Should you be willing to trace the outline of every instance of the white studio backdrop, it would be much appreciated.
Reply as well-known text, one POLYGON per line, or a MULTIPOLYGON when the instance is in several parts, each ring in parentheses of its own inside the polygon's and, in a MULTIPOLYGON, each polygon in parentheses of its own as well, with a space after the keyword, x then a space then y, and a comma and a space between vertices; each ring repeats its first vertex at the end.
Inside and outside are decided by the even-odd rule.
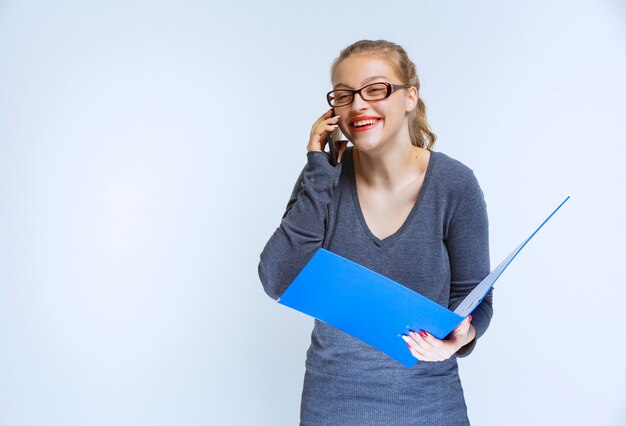
POLYGON ((342 48, 359 39, 387 39, 402 45, 416 63, 431 126, 439 138, 436 148, 475 170, 489 207, 492 266, 521 241, 567 194, 573 197, 502 276, 495 290, 493 323, 470 358, 459 360, 470 416, 475 425, 626 425, 626 374, 623 320, 625 245, 624 167, 626 76, 626 6, 623 1, 499 1, 330 2, 72 1, 43 2, 0 0, 0 425, 297 425, 305 356, 313 321, 276 303, 264 294, 256 271, 260 252, 279 223, 295 180, 306 161, 306 146, 312 122, 326 110, 330 64, 342 48))

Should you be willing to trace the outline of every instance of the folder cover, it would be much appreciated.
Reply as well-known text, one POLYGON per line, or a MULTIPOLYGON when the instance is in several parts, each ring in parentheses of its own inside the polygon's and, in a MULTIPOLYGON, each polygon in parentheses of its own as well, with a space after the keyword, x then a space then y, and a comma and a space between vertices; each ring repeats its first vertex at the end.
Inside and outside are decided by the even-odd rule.
POLYGON ((280 298, 279 303, 312 316, 360 339, 408 367, 415 365, 418 361, 410 352, 401 336, 409 330, 425 330, 440 339, 444 338, 467 316, 475 309, 507 267, 528 242, 570 197, 567 197, 544 221, 532 234, 517 247, 488 275, 474 289, 453 312, 399 283, 356 263, 322 248, 318 249, 280 298))

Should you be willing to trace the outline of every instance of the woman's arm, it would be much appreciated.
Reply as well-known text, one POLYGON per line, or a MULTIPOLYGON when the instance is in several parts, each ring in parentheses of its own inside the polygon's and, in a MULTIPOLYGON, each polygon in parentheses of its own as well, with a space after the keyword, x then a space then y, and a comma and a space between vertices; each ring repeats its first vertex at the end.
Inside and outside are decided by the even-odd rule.
POLYGON ((327 154, 320 151, 309 151, 307 155, 307 162, 295 185, 279 227, 275 231, 265 246, 261 254, 258 269, 259 276, 265 291, 271 298, 278 299, 308 261, 321 246, 324 238, 329 204, 332 200, 334 189, 338 182, 341 171, 341 162, 334 167, 330 163, 327 154))
POLYGON ((271 298, 278 299, 323 242, 327 223, 328 208, 341 173, 341 158, 346 149, 347 141, 342 141, 338 147, 338 164, 333 166, 324 150, 329 133, 336 129, 339 116, 333 117, 333 109, 331 108, 319 117, 312 126, 307 147, 307 162, 295 185, 280 225, 268 241, 260 256, 258 272, 265 291, 271 298))
MULTIPOLYGON (((468 180, 457 207, 454 212, 448 228, 448 237, 446 243, 449 255, 451 274, 451 287, 449 307, 453 311, 481 280, 490 273, 489 249, 488 218, 483 193, 474 174, 470 173, 468 180)), ((483 335, 488 327, 493 313, 492 304, 492 290, 490 290, 483 300, 472 313, 471 325, 474 329, 475 337, 456 352, 458 356, 466 356, 470 354, 475 346, 477 339, 483 335)))
MULTIPOLYGON (((449 308, 453 311, 472 290, 489 272, 488 223, 487 214, 483 194, 473 173, 470 173, 449 220, 445 242, 447 247, 451 274, 451 282, 449 308)), ((455 354, 460 357, 469 355, 475 346, 477 339, 486 331, 492 316, 492 291, 490 290, 483 300, 467 319, 461 322, 443 341, 422 330, 411 331, 407 336, 403 336, 413 356, 424 361, 443 361, 455 354)))

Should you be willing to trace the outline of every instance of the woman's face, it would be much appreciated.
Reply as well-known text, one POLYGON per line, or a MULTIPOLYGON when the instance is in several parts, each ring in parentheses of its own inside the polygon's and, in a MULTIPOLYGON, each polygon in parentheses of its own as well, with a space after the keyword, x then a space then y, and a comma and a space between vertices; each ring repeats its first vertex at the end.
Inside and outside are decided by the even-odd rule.
MULTIPOLYGON (((390 97, 377 101, 364 101, 360 96, 355 94, 353 102, 347 106, 335 107, 335 114, 340 115, 339 124, 344 135, 360 150, 373 152, 385 146, 391 146, 397 143, 410 142, 407 117, 406 113, 412 111, 417 103, 417 89, 413 87, 408 89, 399 89, 393 92, 390 97), (375 123, 362 126, 354 126, 365 119, 373 119, 375 123)), ((347 88, 355 90, 373 82, 385 82, 397 84, 404 84, 386 61, 373 56, 361 55, 354 55, 343 60, 336 69, 333 80, 333 89, 347 88)))

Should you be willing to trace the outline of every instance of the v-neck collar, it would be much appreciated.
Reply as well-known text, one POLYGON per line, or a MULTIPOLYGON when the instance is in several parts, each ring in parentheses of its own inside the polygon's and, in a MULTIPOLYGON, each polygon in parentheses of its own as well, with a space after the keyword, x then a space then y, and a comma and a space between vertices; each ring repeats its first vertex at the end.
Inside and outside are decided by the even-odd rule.
POLYGON ((428 189, 433 166, 436 161, 437 154, 433 151, 430 151, 430 156, 422 185, 417 197, 407 217, 400 227, 392 234, 382 239, 375 236, 371 231, 365 220, 360 204, 356 184, 355 168, 354 167, 353 147, 350 147, 348 155, 349 160, 348 165, 348 171, 350 192, 356 215, 363 230, 368 237, 379 247, 388 244, 400 236, 416 214, 422 199, 424 198, 424 194, 428 189))

